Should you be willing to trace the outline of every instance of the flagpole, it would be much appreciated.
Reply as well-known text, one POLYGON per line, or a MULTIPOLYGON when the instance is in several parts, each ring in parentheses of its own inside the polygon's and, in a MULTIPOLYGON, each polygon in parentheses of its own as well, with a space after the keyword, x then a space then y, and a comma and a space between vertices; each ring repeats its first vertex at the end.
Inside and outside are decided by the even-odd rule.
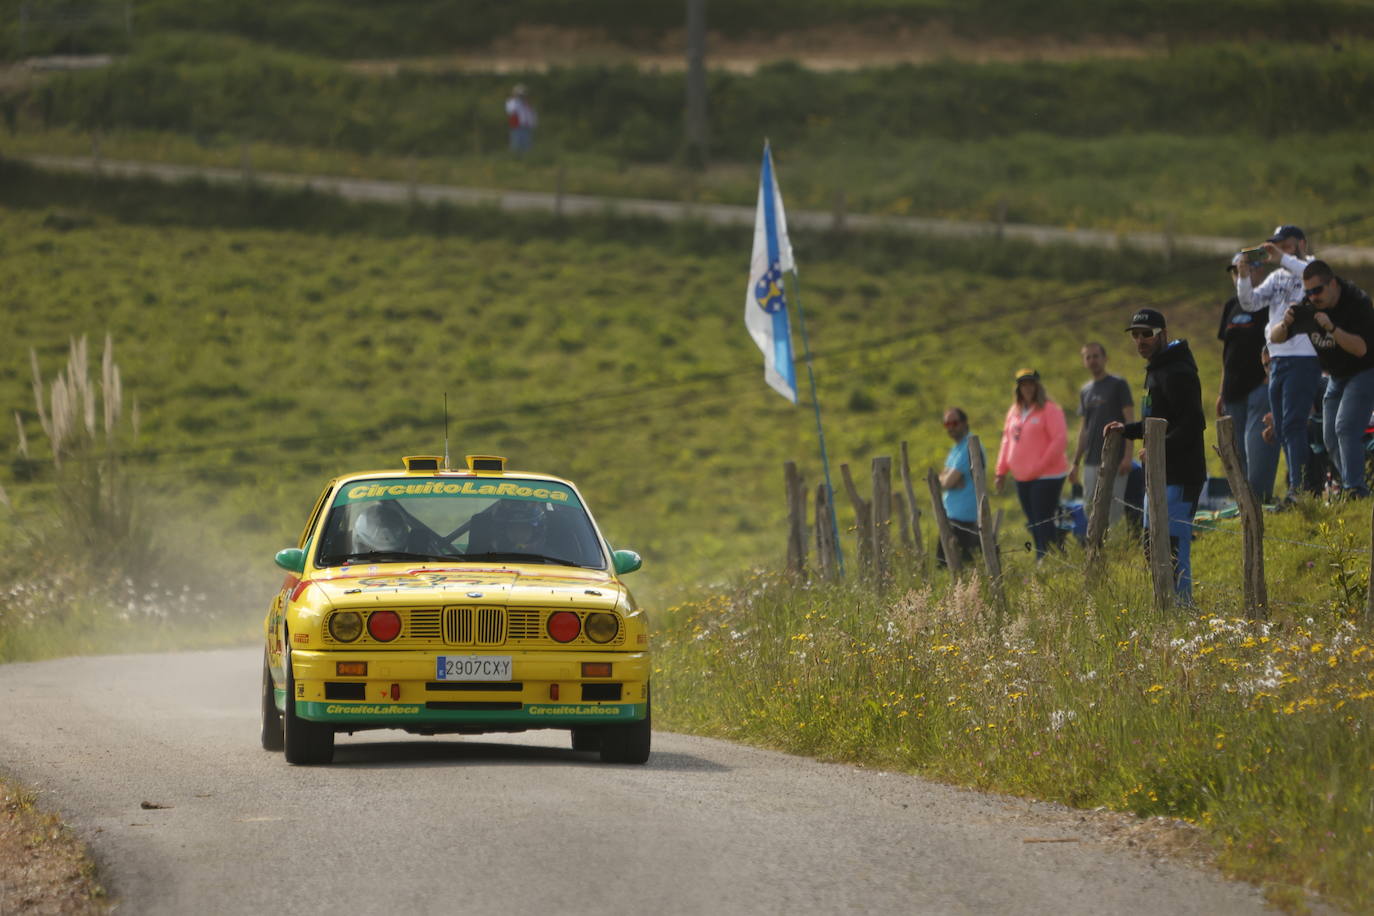
POLYGON ((839 534, 835 502, 835 493, 831 480, 828 458, 811 355, 800 294, 800 284, 797 272, 793 269, 790 273, 795 297, 799 329, 801 334, 812 398, 826 488, 828 506, 838 569, 841 577, 845 575, 844 555, 839 534))

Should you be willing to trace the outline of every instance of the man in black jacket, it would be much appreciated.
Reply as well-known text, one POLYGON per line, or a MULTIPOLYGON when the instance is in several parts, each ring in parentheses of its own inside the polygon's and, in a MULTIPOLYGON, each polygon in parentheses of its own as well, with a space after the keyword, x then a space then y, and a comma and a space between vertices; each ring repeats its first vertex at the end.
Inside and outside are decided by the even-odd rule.
MULTIPOLYGON (((1129 424, 1109 423, 1105 429, 1121 429, 1127 439, 1143 439, 1144 418, 1163 418, 1168 424, 1165 439, 1166 488, 1169 533, 1176 594, 1182 603, 1191 604, 1191 557, 1192 521, 1207 476, 1203 434, 1206 426, 1197 367, 1186 340, 1169 341, 1164 315, 1154 309, 1141 309, 1134 314, 1128 328, 1139 354, 1147 361, 1145 387, 1141 413, 1143 421, 1129 424)), ((1147 513, 1146 526, 1152 524, 1147 513)))
POLYGON ((1327 263, 1317 259, 1308 264, 1302 274, 1305 297, 1297 306, 1289 307, 1269 335, 1275 343, 1306 334, 1315 348, 1321 367, 1329 376, 1323 402, 1323 441, 1341 480, 1343 493, 1361 498, 1370 494, 1365 479, 1365 452, 1362 438, 1374 408, 1374 307, 1367 293, 1353 284, 1336 277, 1327 263))

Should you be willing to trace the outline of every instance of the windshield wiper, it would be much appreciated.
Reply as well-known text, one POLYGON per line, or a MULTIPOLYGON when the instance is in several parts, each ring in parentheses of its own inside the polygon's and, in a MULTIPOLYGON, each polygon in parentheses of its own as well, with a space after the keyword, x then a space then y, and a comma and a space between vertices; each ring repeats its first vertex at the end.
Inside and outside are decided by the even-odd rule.
POLYGON ((455 555, 440 555, 408 552, 404 551, 382 551, 378 550, 348 554, 341 557, 329 557, 330 560, 337 560, 342 563, 365 562, 379 562, 430 561, 449 562, 462 558, 455 555))
POLYGON ((460 558, 465 561, 480 560, 516 562, 537 562, 576 567, 580 568, 581 564, 562 558, 532 553, 516 552, 486 552, 488 553, 466 554, 460 558))

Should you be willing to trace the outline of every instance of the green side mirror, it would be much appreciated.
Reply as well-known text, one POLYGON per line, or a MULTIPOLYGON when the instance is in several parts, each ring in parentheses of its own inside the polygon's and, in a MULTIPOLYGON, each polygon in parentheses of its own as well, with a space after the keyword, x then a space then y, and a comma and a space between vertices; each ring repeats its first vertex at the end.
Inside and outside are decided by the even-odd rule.
POLYGON ((278 566, 287 571, 297 574, 303 573, 305 564, 305 551, 299 548, 290 548, 279 551, 275 556, 275 561, 278 566))
POLYGON ((621 575, 635 571, 641 568, 642 560, 639 554, 634 551, 621 549, 613 551, 612 557, 615 574, 621 575))

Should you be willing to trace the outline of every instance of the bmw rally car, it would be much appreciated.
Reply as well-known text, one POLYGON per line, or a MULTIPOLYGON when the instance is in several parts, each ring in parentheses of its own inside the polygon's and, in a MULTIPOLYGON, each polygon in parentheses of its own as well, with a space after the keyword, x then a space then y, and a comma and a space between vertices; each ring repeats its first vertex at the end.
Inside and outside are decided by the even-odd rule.
POLYGON ((643 615, 619 577, 640 567, 640 556, 629 550, 610 550, 573 484, 551 476, 506 471, 503 458, 469 455, 466 471, 447 470, 439 457, 407 457, 404 470, 352 474, 332 480, 318 500, 297 547, 280 551, 275 562, 289 573, 267 614, 262 685, 262 745, 297 765, 331 762, 337 733, 393 727, 417 734, 508 732, 542 728, 570 729, 573 749, 598 751, 603 762, 644 763, 650 751, 648 630, 643 615))

